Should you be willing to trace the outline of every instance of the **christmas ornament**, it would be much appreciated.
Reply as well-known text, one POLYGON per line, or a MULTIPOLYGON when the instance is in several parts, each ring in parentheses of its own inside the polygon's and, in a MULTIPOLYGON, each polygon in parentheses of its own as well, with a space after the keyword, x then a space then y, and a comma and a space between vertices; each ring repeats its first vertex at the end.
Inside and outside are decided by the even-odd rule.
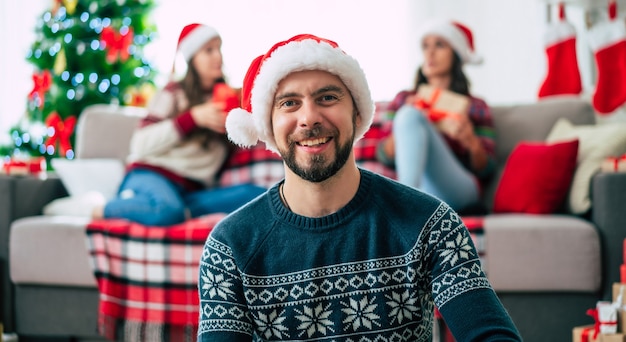
POLYGON ((610 1, 608 9, 609 15, 609 20, 601 22, 593 26, 589 31, 589 35, 590 45, 594 55, 598 71, 598 78, 592 99, 593 106, 598 113, 604 115, 614 112, 619 107, 626 103, 626 28, 623 20, 616 20, 617 9, 617 5, 615 1, 610 1))
POLYGON ((63 120, 57 112, 52 112, 46 119, 45 123, 49 130, 52 129, 52 134, 50 134, 45 143, 46 147, 51 147, 56 150, 57 143, 59 145, 58 150, 60 156, 65 157, 68 151, 72 150, 71 141, 70 139, 73 133, 77 120, 75 116, 70 116, 63 120))
POLYGON ((118 60, 125 61, 130 57, 129 48, 133 41, 134 36, 132 28, 130 26, 126 33, 116 32, 111 26, 107 26, 102 30, 101 39, 104 42, 106 51, 107 52, 106 57, 107 62, 112 63, 118 60))
POLYGON ((57 12, 61 6, 62 4, 62 0, 52 0, 52 5, 51 12, 53 16, 56 16, 57 12))
POLYGON ((78 0, 62 0, 64 7, 65 7, 68 14, 73 15, 75 11, 76 7, 78 3, 78 0))
POLYGON ((33 88, 29 95, 29 99, 34 100, 36 95, 39 100, 39 108, 43 107, 45 100, 45 93, 50 89, 52 80, 52 76, 49 70, 45 70, 41 73, 34 73, 32 77, 34 84, 33 88))
POLYGON ((565 8, 563 3, 558 3, 559 17, 558 21, 547 27, 544 33, 544 45, 548 63, 548 70, 547 75, 540 88, 538 95, 540 99, 548 96, 569 94, 574 95, 580 94, 582 90, 582 83, 577 59, 576 46, 576 32, 574 26, 565 20, 565 8))
POLYGON ((54 63, 53 70, 55 75, 60 75, 62 72, 66 70, 67 66, 67 61, 64 49, 61 49, 56 56, 54 63))
POLYGON ((130 106, 145 107, 148 103, 156 91, 155 87, 149 83, 145 83, 138 87, 132 87, 127 93, 125 97, 125 103, 130 106))

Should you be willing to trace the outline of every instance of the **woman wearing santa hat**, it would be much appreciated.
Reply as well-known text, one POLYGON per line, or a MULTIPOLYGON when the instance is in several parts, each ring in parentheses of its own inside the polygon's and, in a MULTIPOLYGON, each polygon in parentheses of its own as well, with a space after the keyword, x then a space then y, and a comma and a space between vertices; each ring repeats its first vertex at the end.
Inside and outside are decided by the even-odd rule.
POLYGON ((469 89, 469 81, 463 71, 464 64, 478 64, 482 62, 481 57, 474 52, 472 32, 464 25, 454 21, 435 20, 425 24, 420 32, 420 42, 423 55, 423 63, 417 71, 415 85, 412 90, 402 91, 394 98, 389 109, 395 113, 393 121, 393 134, 378 146, 377 155, 380 161, 395 167, 400 182, 434 195, 448 203, 451 207, 460 212, 474 210, 479 202, 481 183, 492 175, 495 167, 495 154, 492 119, 488 105, 481 99, 471 96, 469 89), (419 87, 424 84, 430 86, 440 94, 445 90, 462 95, 461 99, 469 100, 466 113, 452 113, 462 115, 444 115, 437 118, 436 125, 428 115, 433 113, 423 100, 416 97, 419 87))
POLYGON ((184 27, 178 41, 177 50, 187 62, 187 72, 181 80, 170 82, 154 96, 148 108, 148 113, 132 137, 128 162, 128 171, 120 187, 117 197, 102 206, 96 206, 93 211, 94 218, 123 218, 147 225, 163 226, 179 223, 189 218, 217 212, 231 212, 266 190, 248 183, 226 188, 216 188, 216 176, 222 167, 233 147, 225 135, 225 122, 227 109, 223 102, 217 102, 213 95, 215 88, 226 83, 222 68, 221 38, 216 29, 207 25, 194 23, 184 27))

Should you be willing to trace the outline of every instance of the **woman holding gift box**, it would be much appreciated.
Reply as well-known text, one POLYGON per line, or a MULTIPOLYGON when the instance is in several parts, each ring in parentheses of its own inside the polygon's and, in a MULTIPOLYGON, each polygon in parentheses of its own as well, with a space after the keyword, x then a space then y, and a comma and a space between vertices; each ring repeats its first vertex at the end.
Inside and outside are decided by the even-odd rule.
POLYGON ((128 170, 116 197, 103 205, 97 205, 92 198, 94 218, 123 218, 147 225, 164 226, 182 222, 188 218, 219 212, 230 212, 267 190, 250 184, 243 184, 227 188, 215 188, 216 177, 234 146, 227 139, 225 132, 226 113, 238 104, 237 94, 226 85, 222 69, 221 37, 214 28, 201 24, 191 24, 184 27, 180 35, 177 49, 188 64, 186 75, 179 81, 172 81, 156 94, 148 108, 148 114, 134 134, 131 141, 128 170))
POLYGON ((377 155, 380 161, 389 165, 395 165, 399 181, 439 197, 460 212, 469 212, 479 201, 481 182, 492 176, 495 165, 495 154, 492 119, 489 108, 483 100, 470 95, 469 82, 462 69, 465 64, 478 64, 482 60, 474 51, 471 31, 464 25, 451 21, 436 20, 425 24, 421 31, 420 40, 424 60, 417 72, 415 86, 412 90, 400 92, 391 103, 390 110, 395 112, 392 135, 378 146, 377 155))

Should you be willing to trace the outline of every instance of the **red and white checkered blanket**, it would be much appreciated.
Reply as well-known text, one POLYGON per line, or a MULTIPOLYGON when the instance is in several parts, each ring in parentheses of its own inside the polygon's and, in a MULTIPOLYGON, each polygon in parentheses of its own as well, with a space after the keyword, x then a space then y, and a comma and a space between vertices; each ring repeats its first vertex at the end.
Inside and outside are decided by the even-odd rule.
MULTIPOLYGON (((195 341, 199 318, 198 269, 203 246, 208 235, 214 226, 225 215, 217 214, 190 220, 182 224, 166 227, 149 227, 123 220, 100 220, 91 222, 87 227, 87 243, 91 257, 91 262, 100 293, 98 330, 101 335, 112 340, 137 341, 195 341)), ((265 149, 264 145, 260 144, 250 149, 240 149, 229 160, 220 180, 222 186, 247 182, 269 187, 284 178, 284 168, 279 156, 265 149)), ((391 133, 389 122, 376 121, 368 132, 355 146, 355 156, 359 166, 394 179, 396 171, 376 162, 376 143, 391 133)), ((467 218, 467 225, 481 256, 484 249, 482 242, 482 218, 467 218)))
POLYGON ((99 291, 99 305, 98 330, 101 335, 111 340, 124 341, 195 341, 199 317, 198 268, 204 243, 211 230, 225 214, 216 214, 190 220, 184 223, 165 228, 161 227, 149 227, 123 220, 97 220, 90 223, 86 228, 88 249, 99 291))

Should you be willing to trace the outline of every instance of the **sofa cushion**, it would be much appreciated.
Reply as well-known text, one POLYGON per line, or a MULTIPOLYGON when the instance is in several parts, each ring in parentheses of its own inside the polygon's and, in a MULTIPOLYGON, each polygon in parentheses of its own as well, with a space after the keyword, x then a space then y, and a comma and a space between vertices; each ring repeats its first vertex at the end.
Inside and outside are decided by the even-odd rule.
POLYGON ((89 255, 85 241, 85 228, 89 220, 89 218, 62 216, 32 216, 15 220, 11 226, 9 258, 11 280, 16 284, 32 284, 95 287, 96 283, 89 261, 89 255))
POLYGON ((546 140, 549 142, 554 142, 572 139, 579 139, 578 165, 573 179, 571 188, 568 196, 567 207, 570 212, 574 214, 584 214, 591 208, 590 189, 591 179, 593 175, 599 171, 602 163, 605 158, 611 156, 616 156, 626 152, 626 124, 622 123, 616 123, 592 125, 575 125, 568 119, 562 118, 555 124, 546 140))
POLYGON ((488 268, 488 278, 497 292, 531 292, 536 291, 581 292, 594 292, 599 291, 602 279, 600 241, 598 230, 589 221, 569 215, 492 214, 484 218, 485 257, 488 268))
POLYGON ((578 147, 578 139, 552 144, 533 142, 523 142, 517 145, 509 157, 494 198, 493 213, 517 213, 550 214, 560 208, 568 192, 576 166, 578 147))
POLYGON ((492 107, 493 120, 496 133, 495 138, 497 168, 493 178, 484 188, 483 204, 491 211, 493 203, 493 198, 508 157, 516 145, 522 141, 544 141, 559 118, 563 117, 567 118, 573 123, 579 125, 587 125, 596 123, 594 112, 590 103, 578 97, 568 96, 555 96, 532 103, 515 105, 504 105, 492 107))
POLYGON ((77 196, 92 192, 99 192, 107 199, 113 198, 116 194, 119 186, 125 174, 125 165, 121 160, 113 158, 101 158, 79 159, 71 160, 60 158, 51 159, 51 165, 67 190, 70 196, 77 196))

